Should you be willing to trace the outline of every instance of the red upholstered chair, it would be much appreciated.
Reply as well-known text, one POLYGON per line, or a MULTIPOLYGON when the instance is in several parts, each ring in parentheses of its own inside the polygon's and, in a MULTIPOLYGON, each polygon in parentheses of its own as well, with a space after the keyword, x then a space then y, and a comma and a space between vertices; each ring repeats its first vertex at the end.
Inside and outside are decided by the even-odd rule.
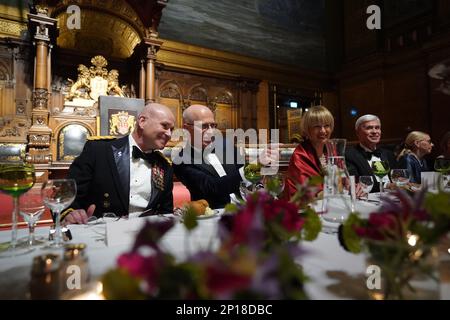
MULTIPOLYGON (((12 197, 3 193, 0 193, 0 229, 9 229, 11 225, 12 221, 11 222, 12 217, 13 203, 12 197)), ((46 210, 39 220, 38 225, 47 224, 51 223, 51 217, 50 212, 47 208, 46 210)), ((19 227, 25 227, 26 224, 20 215, 18 219, 19 227)))
POLYGON ((185 204, 191 200, 190 192, 189 191, 181 182, 174 182, 173 191, 173 202, 174 208, 178 207, 182 207, 185 204))
MULTIPOLYGON (((6 194, 0 193, 0 229, 9 228, 11 223, 11 215, 13 208, 13 204, 12 197, 6 194)), ((188 189, 180 182, 175 182, 173 190, 173 199, 174 207, 181 207, 185 204, 190 201, 190 193, 188 189)), ((50 213, 47 208, 39 223, 50 223, 50 213)), ((19 221, 20 226, 25 226, 25 224, 20 216, 19 221)))

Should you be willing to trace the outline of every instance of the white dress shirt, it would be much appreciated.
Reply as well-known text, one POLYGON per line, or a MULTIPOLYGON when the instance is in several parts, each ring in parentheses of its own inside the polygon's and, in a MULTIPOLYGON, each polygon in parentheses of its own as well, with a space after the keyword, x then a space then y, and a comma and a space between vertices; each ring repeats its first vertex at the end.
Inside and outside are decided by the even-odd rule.
MULTIPOLYGON (((369 166, 372 167, 372 162, 377 161, 382 161, 381 158, 378 157, 373 154, 370 160, 368 160, 369 166)), ((384 187, 386 187, 389 182, 390 182, 388 174, 387 176, 386 174, 383 178, 384 187)), ((363 145, 361 144, 360 143, 361 148, 366 151, 369 152, 374 152, 370 149, 369 149, 363 145)), ((376 179, 378 183, 380 182, 380 178, 377 176, 375 176, 376 179)))
POLYGON ((129 213, 140 213, 145 210, 149 202, 152 190, 151 179, 152 172, 150 163, 145 160, 140 158, 134 159, 132 155, 133 145, 140 149, 133 138, 131 134, 129 135, 130 157, 130 182, 129 205, 129 213))

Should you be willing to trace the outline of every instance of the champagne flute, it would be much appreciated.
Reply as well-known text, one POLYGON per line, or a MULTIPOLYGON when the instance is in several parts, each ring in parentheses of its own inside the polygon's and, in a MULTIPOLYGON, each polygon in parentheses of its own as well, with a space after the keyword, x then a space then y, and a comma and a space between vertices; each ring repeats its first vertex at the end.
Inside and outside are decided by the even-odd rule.
POLYGON ((58 248, 62 247, 62 238, 60 220, 60 216, 61 212, 73 202, 76 196, 76 184, 75 180, 71 179, 56 179, 54 180, 49 180, 44 183, 41 190, 44 202, 47 207, 51 209, 53 216, 55 224, 55 234, 53 239, 53 243, 49 246, 52 247, 58 248))
POLYGON ((19 240, 20 246, 34 246, 43 244, 47 241, 41 237, 36 240, 34 232, 36 224, 39 220, 45 210, 45 206, 43 200, 40 188, 32 188, 22 195, 19 200, 19 212, 23 219, 28 225, 29 231, 28 237, 19 240))
POLYGON ((13 164, 7 164, 0 166, 0 191, 13 196, 12 228, 11 229, 11 241, 5 251, 0 253, 0 257, 9 257, 27 253, 32 250, 28 248, 20 251, 17 248, 17 221, 19 213, 19 197, 33 186, 35 182, 35 173, 34 166, 30 164, 18 163, 13 164))
POLYGON ((439 158, 435 160, 434 167, 435 170, 440 173, 440 185, 444 190, 447 186, 448 182, 448 175, 450 172, 450 159, 443 158, 439 158))
POLYGON ((388 174, 390 170, 389 163, 386 161, 373 161, 372 164, 372 168, 374 175, 378 177, 380 180, 380 198, 383 194, 384 190, 383 178, 388 174))

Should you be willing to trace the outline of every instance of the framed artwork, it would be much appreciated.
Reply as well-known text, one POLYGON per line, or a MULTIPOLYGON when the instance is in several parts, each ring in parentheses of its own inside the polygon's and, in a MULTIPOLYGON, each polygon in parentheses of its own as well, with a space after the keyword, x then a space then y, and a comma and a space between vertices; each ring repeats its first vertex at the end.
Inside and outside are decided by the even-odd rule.
POLYGON ((112 96, 99 96, 99 105, 100 121, 98 131, 99 135, 104 136, 112 136, 121 137, 130 134, 134 129, 136 120, 138 115, 145 105, 144 99, 129 98, 112 96))

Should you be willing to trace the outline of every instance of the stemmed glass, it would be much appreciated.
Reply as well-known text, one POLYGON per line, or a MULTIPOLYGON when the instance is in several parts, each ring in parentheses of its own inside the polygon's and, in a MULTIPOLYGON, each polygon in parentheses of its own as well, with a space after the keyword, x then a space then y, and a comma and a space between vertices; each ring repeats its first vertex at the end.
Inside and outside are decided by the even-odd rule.
POLYGON ((360 198, 363 200, 368 200, 370 191, 372 190, 374 184, 373 177, 371 176, 360 176, 359 179, 359 183, 362 189, 366 195, 365 198, 360 198))
POLYGON ((410 174, 408 170, 406 169, 392 169, 391 172, 391 177, 392 181, 396 184, 397 187, 403 187, 407 185, 409 183, 410 179, 410 174))
POLYGON ((277 174, 264 176, 263 180, 263 184, 265 189, 272 197, 276 198, 281 194, 284 189, 285 184, 284 180, 284 176, 280 173, 277 174))
POLYGON ((435 170, 440 173, 441 177, 440 178, 440 185, 444 190, 448 185, 448 176, 450 173, 450 159, 440 158, 439 158, 435 160, 434 167, 435 170))
POLYGON ((57 179, 53 180, 49 180, 44 183, 41 190, 44 202, 47 207, 51 209, 53 216, 55 224, 55 233, 53 243, 49 246, 53 247, 58 248, 62 246, 62 238, 60 222, 60 215, 63 210, 73 202, 76 196, 77 189, 75 180, 71 179, 57 179))
POLYGON ((29 248, 18 250, 17 245, 17 223, 19 212, 19 197, 33 186, 35 182, 35 173, 34 166, 30 164, 18 163, 16 164, 6 164, 0 166, 0 191, 11 195, 13 198, 12 227, 11 230, 11 241, 5 251, 0 252, 0 257, 9 257, 27 253, 32 250, 29 248))
POLYGON ((19 202, 19 211, 24 221, 28 224, 29 232, 28 237, 24 239, 19 239, 20 246, 34 246, 44 244, 46 241, 43 239, 36 239, 34 232, 36 224, 39 220, 45 210, 45 206, 43 200, 40 188, 32 188, 27 192, 20 197, 19 202))
POLYGON ((244 166, 244 176, 248 181, 252 183, 252 188, 251 186, 252 191, 256 191, 257 188, 261 181, 263 177, 261 173, 262 165, 259 163, 250 163, 244 166))
POLYGON ((383 179, 389 172, 390 170, 389 163, 386 161, 373 161, 372 164, 372 168, 374 175, 378 177, 380 180, 380 197, 382 196, 384 192, 384 188, 383 179))

